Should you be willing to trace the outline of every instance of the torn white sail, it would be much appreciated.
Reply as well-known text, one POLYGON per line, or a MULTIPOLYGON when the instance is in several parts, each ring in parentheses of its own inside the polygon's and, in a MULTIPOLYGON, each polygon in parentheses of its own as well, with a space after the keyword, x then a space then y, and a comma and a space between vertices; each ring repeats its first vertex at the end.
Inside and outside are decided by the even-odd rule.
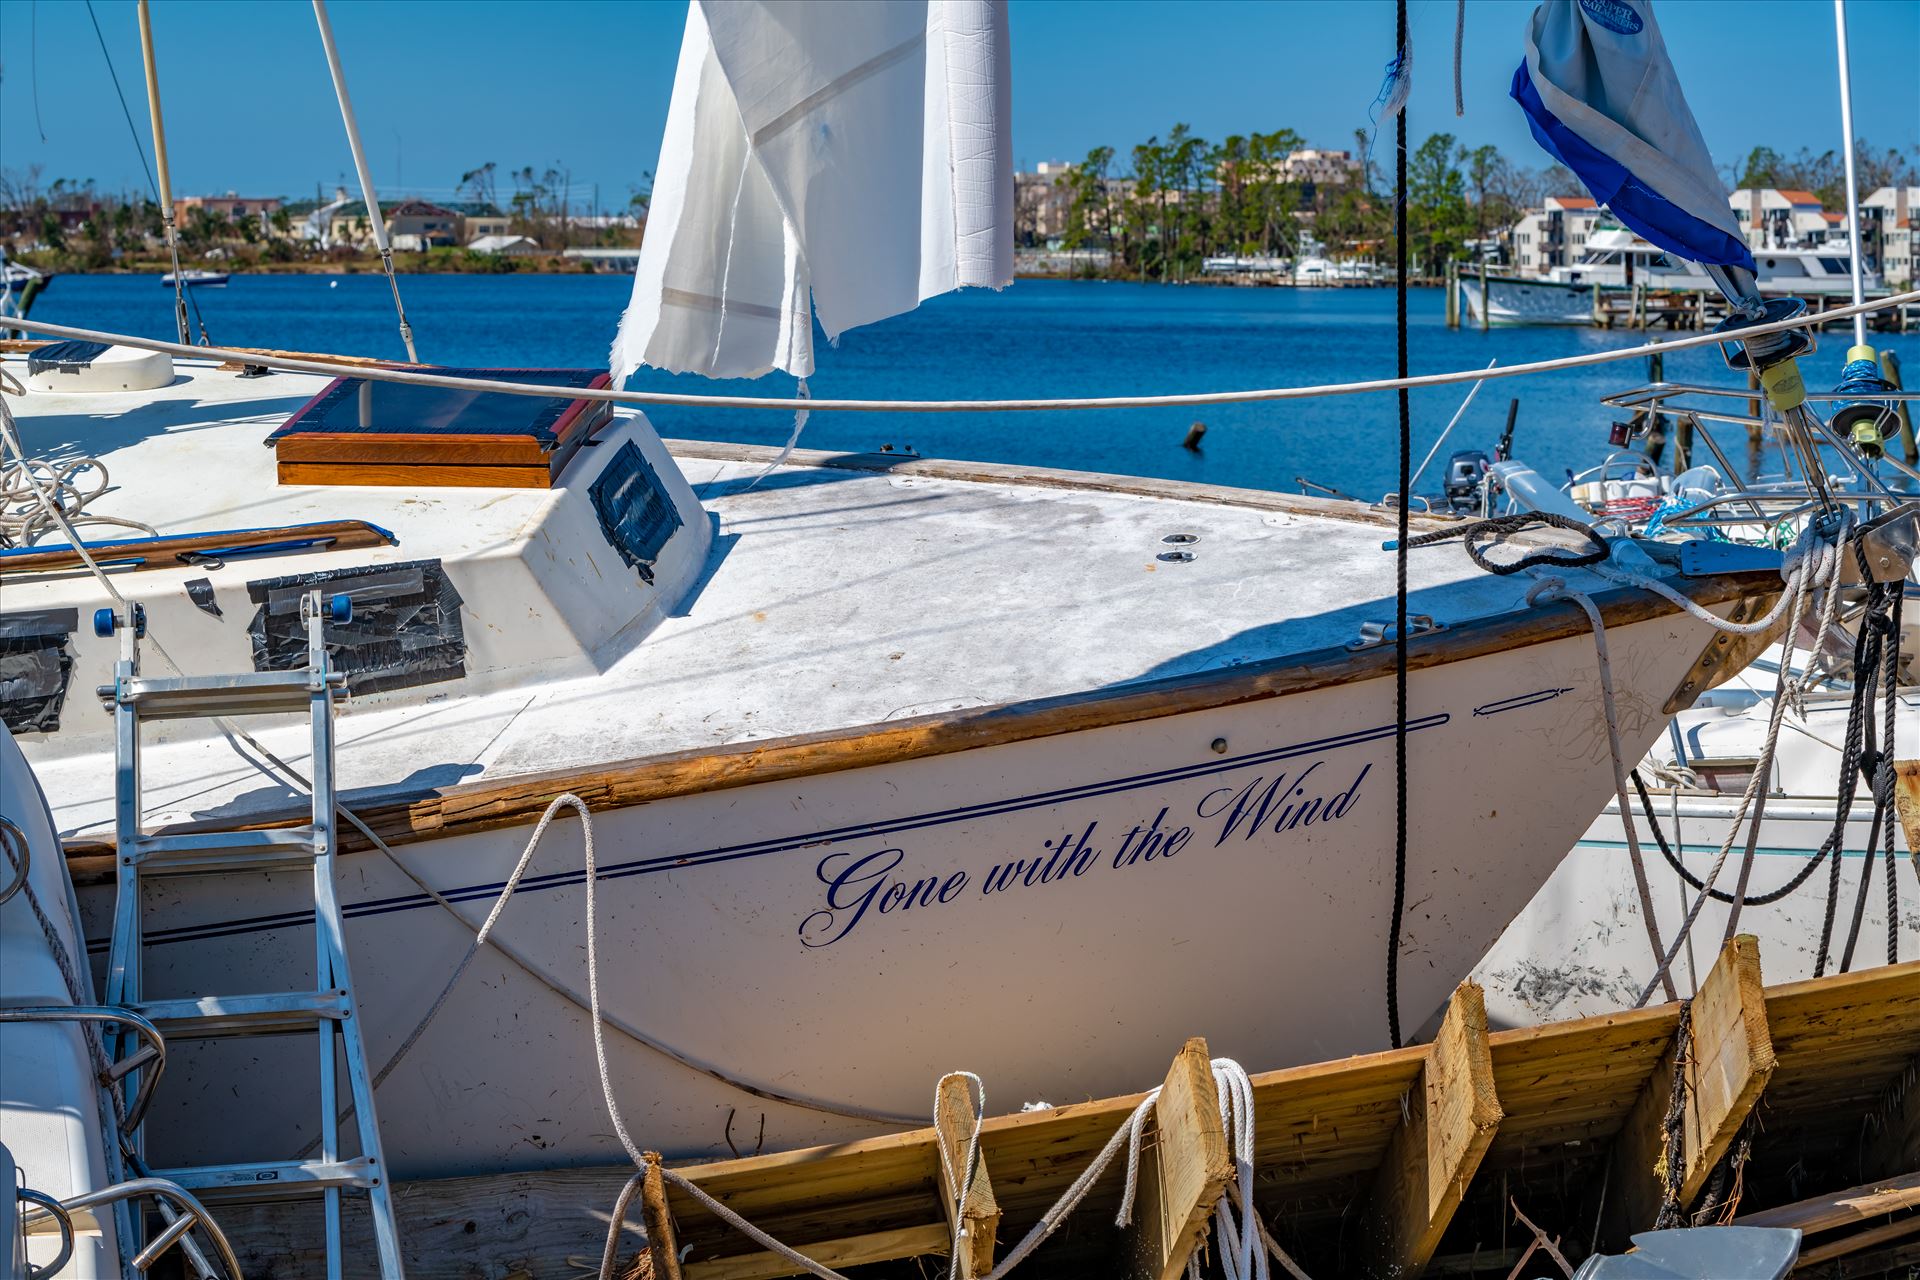
POLYGON ((1009 37, 1003 0, 692 0, 633 291, 612 350, 612 371, 622 380, 641 364, 720 377, 754 377, 777 368, 804 378, 814 370, 810 306, 828 336, 910 310, 927 297, 965 286, 1003 287, 1012 280, 1013 185, 1010 134, 1009 37))

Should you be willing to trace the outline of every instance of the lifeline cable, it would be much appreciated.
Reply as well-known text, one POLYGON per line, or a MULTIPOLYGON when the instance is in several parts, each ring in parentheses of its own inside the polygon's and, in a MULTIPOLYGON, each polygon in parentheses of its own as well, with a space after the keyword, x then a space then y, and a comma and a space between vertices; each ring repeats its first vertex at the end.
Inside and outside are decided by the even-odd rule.
MULTIPOLYGON (((1598 366, 1660 353, 1723 343, 1725 336, 1710 332, 1693 336, 1519 364, 1462 370, 1402 378, 1244 390, 1123 396, 966 400, 891 400, 721 395, 583 387, 567 389, 570 399, 630 405, 668 405, 703 408, 922 413, 1078 411, 1271 402, 1463 384, 1598 366)), ((377 358, 284 356, 258 350, 203 347, 52 323, 37 319, 9 317, 7 327, 53 337, 93 341, 191 358, 326 376, 554 399, 554 386, 391 367, 377 358)), ((1861 304, 1831 309, 1818 319, 1828 321, 1920 303, 1920 289, 1861 304)), ((1741 328, 1741 340, 1808 326, 1807 317, 1794 317, 1741 328)))
MULTIPOLYGON (((1408 828, 1407 712, 1408 671, 1408 572, 1411 471, 1410 391, 1403 385, 1398 390, 1399 471, 1396 550, 1395 675, 1396 699, 1395 750, 1396 814, 1393 899, 1388 939, 1385 982, 1389 1037, 1392 1048, 1402 1047, 1398 1002, 1398 962, 1406 893, 1408 828)), ((1396 378, 1403 381, 1408 378, 1407 130, 1405 102, 1396 114, 1396 378)), ((1396 36, 1398 59, 1404 65, 1408 40, 1406 0, 1397 0, 1396 36)))

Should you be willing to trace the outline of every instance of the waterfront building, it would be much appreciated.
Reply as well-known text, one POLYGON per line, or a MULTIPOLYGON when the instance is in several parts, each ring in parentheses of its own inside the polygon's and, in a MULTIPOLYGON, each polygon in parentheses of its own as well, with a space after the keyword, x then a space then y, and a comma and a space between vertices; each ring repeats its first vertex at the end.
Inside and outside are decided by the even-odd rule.
POLYGON ((1743 188, 1730 193, 1729 204, 1751 249, 1809 247, 1825 242, 1831 232, 1844 239, 1844 226, 1833 229, 1817 196, 1802 189, 1743 188))
POLYGON ((540 246, 529 237, 522 235, 492 234, 478 237, 467 244, 468 251, 476 253, 515 257, 531 256, 541 253, 540 246))
POLYGON ((1916 277, 1915 262, 1920 255, 1920 238, 1915 237, 1914 220, 1920 213, 1920 186, 1887 186, 1878 189, 1861 201, 1863 257, 1869 264, 1876 261, 1889 286, 1903 290, 1910 287, 1916 277))
POLYGON ((1603 211, 1590 196, 1548 196, 1541 209, 1529 211, 1512 230, 1512 251, 1515 265, 1527 272, 1543 274, 1554 267, 1565 266, 1578 260, 1584 254, 1587 240, 1599 222, 1603 211))

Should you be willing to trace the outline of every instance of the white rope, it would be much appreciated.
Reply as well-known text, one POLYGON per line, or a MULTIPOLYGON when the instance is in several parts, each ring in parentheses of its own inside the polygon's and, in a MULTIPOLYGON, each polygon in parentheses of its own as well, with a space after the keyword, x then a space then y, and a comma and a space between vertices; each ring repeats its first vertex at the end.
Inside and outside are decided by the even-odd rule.
POLYGON ((954 1169, 946 1143, 936 1139, 948 1186, 954 1189, 953 1228, 949 1270, 950 1280, 958 1276, 960 1257, 967 1233, 964 1221, 965 1206, 975 1180, 981 1129, 984 1122, 986 1097, 984 1083, 976 1073, 962 1070, 948 1073, 938 1081, 935 1088, 933 1114, 937 1132, 940 1122, 942 1097, 947 1080, 960 1079, 970 1083, 969 1096, 973 1117, 969 1140, 960 1170, 954 1169))
POLYGON ((18 455, 0 469, 0 547, 30 547, 41 537, 59 527, 50 513, 49 502, 65 516, 69 527, 90 524, 136 529, 157 537, 157 531, 151 526, 130 519, 83 512, 85 507, 109 488, 109 470, 97 458, 85 456, 54 462, 18 455), (86 487, 75 478, 88 471, 95 475, 86 487))
MULTIPOLYGON (((1624 820, 1624 829, 1637 892, 1653 955, 1657 963, 1664 953, 1647 873, 1635 823, 1627 800, 1626 763, 1619 732, 1616 697, 1614 691, 1603 616, 1588 594, 1570 589, 1560 577, 1542 577, 1526 594, 1529 605, 1540 599, 1558 599, 1574 601, 1587 615, 1594 640, 1604 719, 1606 727, 1617 803, 1624 820)), ((1678 1000, 1677 988, 1663 968, 1661 976, 1670 1000, 1678 1000)))
MULTIPOLYGON (((1816 649, 1831 625, 1840 593, 1838 575, 1840 562, 1839 543, 1844 540, 1844 527, 1835 543, 1815 542, 1816 551, 1804 557, 1794 570, 1788 592, 1793 602, 1791 619, 1786 630, 1766 738, 1727 833, 1669 949, 1659 959, 1657 970, 1638 996, 1634 1007, 1644 1006, 1656 986, 1667 980, 1671 965, 1693 929, 1762 785, 1768 780, 1788 699, 1784 695, 1793 656, 1794 642, 1808 593, 1817 586, 1825 586, 1825 597, 1816 649)), ((1633 827, 1633 819, 1622 801, 1622 812, 1629 830, 1633 827)), ((1801 538, 1805 543, 1811 535, 1811 525, 1801 538)))
MULTIPOLYGON (((947 413, 1121 409, 1266 402, 1461 384, 1492 378, 1511 378, 1594 366, 1719 343, 1723 336, 1709 332, 1665 341, 1493 368, 1333 384, 1179 394, 1101 397, 970 400, 919 400, 815 399, 713 395, 606 388, 569 388, 567 398, 620 404, 858 412, 947 413)), ((470 378, 323 359, 310 359, 223 348, 200 347, 60 325, 34 319, 14 319, 9 326, 36 333, 164 352, 184 358, 204 358, 296 372, 553 399, 556 390, 550 385, 470 378)), ((1823 322, 1920 302, 1920 289, 1855 306, 1836 308, 1819 316, 1823 322)), ((1755 325, 1739 330, 1743 339, 1807 326, 1803 317, 1755 325)))

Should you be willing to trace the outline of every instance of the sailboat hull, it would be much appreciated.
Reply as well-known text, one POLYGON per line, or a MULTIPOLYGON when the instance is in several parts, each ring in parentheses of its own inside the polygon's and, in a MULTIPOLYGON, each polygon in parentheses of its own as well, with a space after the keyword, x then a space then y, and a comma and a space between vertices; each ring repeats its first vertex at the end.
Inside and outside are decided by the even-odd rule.
MULTIPOLYGON (((1217 1052, 1268 1067, 1385 1047, 1385 962, 1395 874, 1394 680, 1378 663, 1364 679, 1300 673, 1206 707, 1078 728, 1067 705, 1057 733, 736 787, 717 761, 705 789, 595 813, 598 954, 610 1076, 629 1131, 641 1145, 684 1156, 858 1137, 885 1123, 843 1113, 919 1118, 938 1075, 961 1067, 981 1073, 996 1101, 1065 1102, 1139 1087, 1188 1035, 1205 1034, 1217 1052)), ((1409 1034, 1427 1019, 1544 881, 1612 790, 1591 636, 1571 627, 1537 643, 1422 666, 1409 676, 1407 885, 1399 980, 1401 1023, 1409 1034)), ((622 1152, 602 1103, 588 1016, 587 901, 579 821, 557 818, 492 935, 433 1023, 379 1091, 384 1144, 397 1177, 618 1161, 622 1152)), ((392 855, 453 904, 436 905, 382 852, 344 855, 336 868, 372 1063, 379 1069, 434 1004, 529 839, 526 824, 399 842, 392 855)), ((160 1163, 230 1159, 296 1149, 314 1136, 309 1042, 292 1039, 181 1045, 175 1078, 191 1084, 160 1098, 148 1130, 160 1163), (203 1103, 218 1098, 231 1123, 207 1126, 203 1103)), ((302 876, 236 881, 168 880, 148 903, 150 992, 229 990, 248 973, 279 974, 310 947, 302 876)), ((1660 613, 1608 629, 1625 748, 1636 760, 1666 721, 1661 705, 1711 637, 1692 617, 1660 613)), ((103 935, 111 887, 87 892, 96 937, 103 935)), ((611 784, 583 775, 577 788, 596 800, 611 784)))

